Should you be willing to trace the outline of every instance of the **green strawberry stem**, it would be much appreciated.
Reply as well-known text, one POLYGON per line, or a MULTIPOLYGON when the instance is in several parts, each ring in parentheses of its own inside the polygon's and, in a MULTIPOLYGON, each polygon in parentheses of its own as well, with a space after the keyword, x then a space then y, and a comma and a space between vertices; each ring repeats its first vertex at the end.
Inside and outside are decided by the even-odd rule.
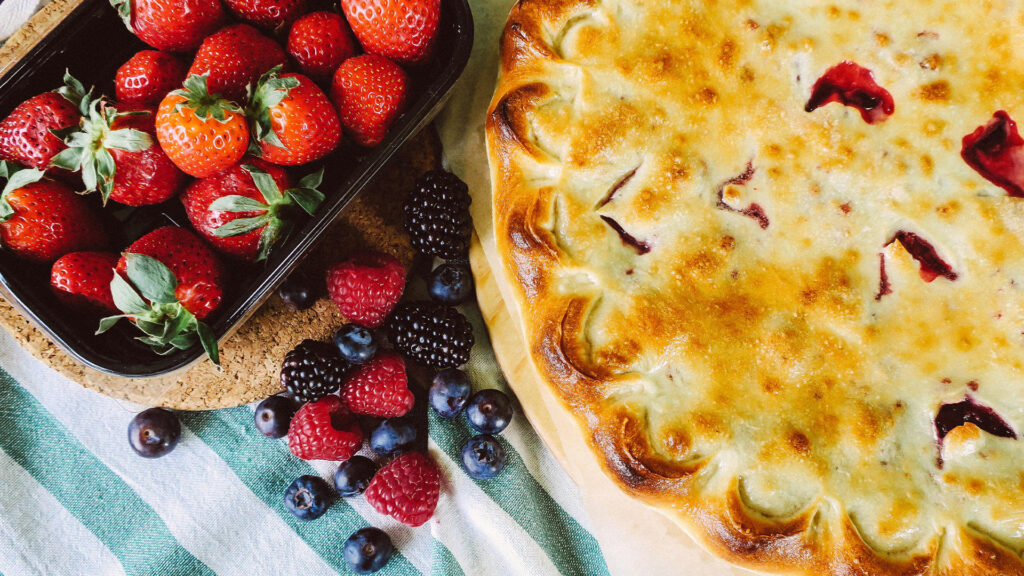
POLYGON ((175 90, 171 93, 186 99, 175 106, 175 112, 179 113, 184 108, 192 109, 194 114, 201 120, 212 118, 222 123, 226 123, 231 119, 227 116, 227 112, 243 113, 242 109, 238 104, 222 98, 220 94, 210 94, 208 88, 208 74, 198 75, 193 73, 184 81, 182 89, 175 90))
POLYGON ((173 273, 163 263, 149 256, 133 253, 125 253, 127 280, 115 271, 110 287, 115 305, 123 314, 102 318, 95 334, 101 334, 109 330, 122 318, 129 318, 146 335, 136 338, 151 347, 157 354, 165 355, 177 350, 187 350, 194 346, 197 339, 214 365, 220 366, 218 345, 212 330, 184 307, 175 295, 177 280, 173 273))
POLYGON ((23 168, 7 161, 0 161, 0 179, 7 180, 0 194, 0 222, 5 222, 13 216, 14 210, 7 199, 10 193, 27 185, 41 180, 44 176, 44 172, 35 169, 23 168))
POLYGON ((282 68, 279 64, 261 76, 255 88, 252 92, 246 114, 251 126, 250 153, 258 156, 260 151, 259 142, 264 142, 280 148, 287 148, 272 129, 270 110, 289 96, 291 90, 299 86, 299 81, 295 78, 281 78, 279 74, 282 68))
POLYGON ((252 165, 243 165, 242 168, 252 176, 255 185, 265 199, 265 204, 246 196, 230 195, 219 198, 209 205, 208 210, 235 212, 263 212, 257 216, 235 219, 213 230, 214 234, 219 237, 231 237, 241 235, 263 227, 259 242, 256 261, 261 261, 267 258, 273 245, 287 237, 293 226, 287 215, 296 205, 308 214, 313 215, 326 196, 318 189, 323 180, 324 168, 303 178, 297 187, 289 189, 282 193, 273 177, 264 171, 252 165))
POLYGON ((135 34, 134 30, 131 23, 131 0, 110 0, 110 3, 115 9, 129 31, 135 34))
POLYGON ((82 115, 88 114, 89 108, 93 100, 92 94, 93 88, 86 91, 84 86, 81 82, 71 75, 69 70, 66 70, 63 79, 64 84, 55 91, 77 107, 82 115))
POLYGON ((134 129, 112 129, 113 123, 117 118, 130 115, 148 114, 148 112, 133 112, 121 113, 101 99, 93 101, 81 121, 80 126, 64 135, 64 142, 68 147, 56 155, 51 161, 51 165, 70 171, 81 171, 86 191, 94 191, 99 188, 104 206, 109 199, 113 189, 116 172, 116 165, 110 150, 115 149, 132 152, 143 151, 154 144, 150 134, 134 129))

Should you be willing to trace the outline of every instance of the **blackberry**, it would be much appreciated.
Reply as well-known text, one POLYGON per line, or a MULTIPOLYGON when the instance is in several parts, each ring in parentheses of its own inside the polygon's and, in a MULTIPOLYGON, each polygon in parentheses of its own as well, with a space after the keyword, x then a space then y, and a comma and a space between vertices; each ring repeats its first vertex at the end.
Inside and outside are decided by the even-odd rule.
POLYGON ((397 350, 413 360, 436 369, 441 369, 460 366, 468 361, 474 341, 473 331, 469 322, 462 314, 452 307, 427 301, 401 303, 393 313, 387 325, 388 337, 397 350))
POLYGON ((448 259, 464 257, 468 252, 472 228, 471 219, 468 210, 471 201, 467 185, 452 173, 436 170, 425 174, 419 179, 407 198, 404 207, 406 218, 406 228, 411 236, 412 245, 423 254, 448 259))
POLYGON ((306 339, 286 354, 280 375, 281 384, 300 402, 314 402, 339 389, 350 366, 340 355, 333 344, 306 339))

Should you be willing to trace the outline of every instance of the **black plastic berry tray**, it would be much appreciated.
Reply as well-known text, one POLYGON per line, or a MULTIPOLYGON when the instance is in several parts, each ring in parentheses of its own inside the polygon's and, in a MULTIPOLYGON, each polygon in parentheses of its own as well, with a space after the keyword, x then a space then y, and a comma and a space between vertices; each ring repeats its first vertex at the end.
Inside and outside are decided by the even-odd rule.
MULTIPOLYGON (((442 0, 442 15, 435 54, 430 63, 409 71, 413 86, 411 103, 381 145, 368 151, 346 143, 322 162, 327 171, 322 189, 328 196, 314 217, 300 225, 286 242, 277 246, 263 266, 226 263, 232 276, 222 307, 207 321, 220 341, 240 326, 308 253, 335 219, 408 139, 425 127, 442 108, 450 90, 467 63, 473 42, 473 20, 467 0, 442 0)), ((118 67, 137 51, 148 47, 128 32, 107 0, 85 0, 0 78, 0 118, 7 116, 21 101, 59 86, 65 69, 103 93, 112 94, 112 79, 118 67)), ((124 323, 104 335, 95 336, 96 319, 72 312, 58 302, 49 289, 49 265, 32 264, 0 249, 0 282, 8 299, 76 359, 97 370, 122 377, 150 377, 164 375, 189 366, 203 356, 201 347, 159 356, 134 339, 138 332, 124 323)), ((182 207, 176 199, 161 206, 132 210, 106 210, 121 249, 148 231, 172 222, 187 226, 182 207)), ((316 165, 298 168, 297 176, 317 169, 316 165)))

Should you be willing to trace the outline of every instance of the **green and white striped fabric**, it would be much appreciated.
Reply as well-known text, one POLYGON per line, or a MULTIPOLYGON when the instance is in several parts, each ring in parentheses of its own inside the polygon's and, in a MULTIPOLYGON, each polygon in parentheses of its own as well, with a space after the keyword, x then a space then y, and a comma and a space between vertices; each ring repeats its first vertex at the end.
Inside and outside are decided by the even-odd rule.
MULTIPOLYGON (((305 462, 292 456, 283 440, 264 439, 252 425, 253 406, 207 412, 181 413, 185 429, 180 445, 164 459, 147 460, 134 455, 125 437, 128 423, 141 406, 113 400, 83 388, 55 373, 18 346, 11 336, 0 330, 0 545, 0 576, 204 575, 296 575, 347 574, 340 548, 349 534, 362 526, 375 525, 389 532, 399 552, 380 574, 401 575, 600 575, 609 573, 586 519, 574 485, 539 440, 520 411, 502 437, 510 454, 507 468, 496 480, 476 481, 466 476, 458 462, 460 448, 472 433, 464 421, 430 421, 430 452, 444 472, 442 496, 433 519, 420 528, 408 528, 376 513, 362 497, 340 501, 318 520, 307 522, 294 519, 281 502, 286 487, 301 474, 318 474, 329 479, 337 464, 329 462, 305 462)), ((476 385, 505 388, 477 314, 477 343, 469 370, 476 385)))

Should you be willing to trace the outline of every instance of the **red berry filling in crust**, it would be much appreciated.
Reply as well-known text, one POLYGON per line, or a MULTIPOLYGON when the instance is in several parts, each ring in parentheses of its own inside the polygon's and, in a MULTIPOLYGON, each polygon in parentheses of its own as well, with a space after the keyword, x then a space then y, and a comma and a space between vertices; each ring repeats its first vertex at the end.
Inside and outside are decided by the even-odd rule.
POLYGON ((721 185, 718 190, 718 200, 716 207, 723 210, 740 214, 755 220, 762 229, 767 229, 770 225, 770 221, 763 207, 756 203, 752 203, 745 208, 739 209, 728 204, 725 200, 725 191, 728 186, 740 186, 745 185, 752 179, 756 170, 753 166, 751 161, 747 165, 742 173, 728 180, 721 185))
POLYGON ((863 120, 871 125, 886 120, 894 111, 894 101, 890 93, 876 83, 870 70, 850 61, 844 61, 827 70, 823 76, 816 81, 812 89, 812 94, 805 107, 805 112, 811 112, 831 102, 838 102, 858 109, 863 120))
POLYGON ((998 437, 1018 439, 1017 433, 991 408, 978 404, 969 396, 965 396, 964 400, 956 403, 942 405, 935 419, 936 432, 940 442, 948 435, 951 430, 966 423, 972 423, 982 430, 998 437))
POLYGON ((961 156, 965 162, 986 179, 1007 191, 1010 196, 1024 198, 1024 140, 1018 132, 1016 123, 1012 120, 1006 111, 1000 110, 995 113, 990 121, 962 139, 961 156))
MULTIPOLYGON (((913 232, 899 231, 886 243, 886 246, 898 241, 919 264, 921 278, 926 282, 931 282, 940 276, 951 281, 957 280, 958 275, 947 262, 940 257, 932 244, 913 232)), ((882 270, 884 274, 884 262, 882 270)), ((888 283, 886 278, 885 283, 888 283)))

